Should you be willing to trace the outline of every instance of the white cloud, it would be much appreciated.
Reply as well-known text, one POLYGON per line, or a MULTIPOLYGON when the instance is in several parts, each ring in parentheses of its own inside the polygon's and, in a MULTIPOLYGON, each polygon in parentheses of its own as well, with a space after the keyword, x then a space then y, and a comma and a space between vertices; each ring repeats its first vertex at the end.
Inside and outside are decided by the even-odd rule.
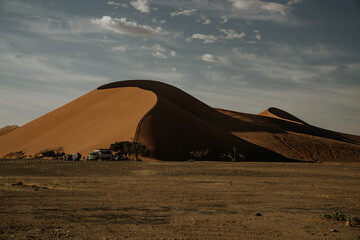
POLYGON ((129 48, 128 46, 124 45, 120 46, 117 46, 112 48, 113 50, 122 52, 126 52, 129 48))
POLYGON ((176 57, 177 55, 177 53, 175 51, 171 50, 171 51, 165 48, 159 44, 154 44, 152 47, 144 46, 139 47, 144 50, 147 50, 152 51, 152 55, 155 57, 159 58, 166 59, 170 57, 176 57))
POLYGON ((236 9, 241 10, 258 10, 262 11, 275 13, 279 13, 282 15, 287 15, 288 10, 288 6, 279 3, 269 2, 265 2, 258 0, 229 0, 236 9))
POLYGON ((166 59, 168 58, 167 54, 166 56, 167 50, 159 44, 156 44, 152 46, 152 50, 154 51, 153 54, 154 58, 155 57, 166 59))
POLYGON ((149 26, 144 25, 140 25, 135 22, 125 20, 127 19, 125 18, 112 18, 109 16, 104 16, 100 19, 92 19, 91 22, 100 26, 105 29, 113 31, 121 34, 136 35, 140 35, 144 36, 158 34, 166 34, 168 33, 162 31, 161 27, 153 28, 149 26))
POLYGON ((119 3, 112 1, 108 1, 107 4, 112 6, 119 7, 123 7, 128 8, 129 6, 125 3, 119 3))
POLYGON ((200 19, 197 20, 197 22, 202 22, 200 23, 207 25, 205 24, 210 24, 211 22, 211 20, 207 18, 203 15, 202 16, 201 14, 200 19))
POLYGON ((219 31, 225 34, 225 35, 216 36, 214 35, 208 35, 197 33, 192 35, 192 37, 187 39, 187 41, 191 41, 191 39, 199 39, 204 41, 204 43, 213 43, 220 40, 226 40, 241 39, 245 37, 245 33, 240 33, 240 34, 231 29, 220 29, 219 31))
POLYGON ((131 1, 130 4, 136 9, 141 12, 145 13, 149 13, 150 11, 149 3, 148 0, 134 0, 136 1, 131 1))
MULTIPOLYGON (((281 14, 282 15, 287 15, 288 13, 288 8, 284 5, 277 3, 275 3, 261 2, 260 8, 263 10, 271 12, 277 12, 281 14)), ((260 4, 260 1, 259 2, 260 4)))
POLYGON ((204 40, 204 43, 212 43, 218 40, 218 38, 216 36, 212 35, 207 35, 196 33, 197 34, 193 34, 191 38, 192 39, 197 39, 204 40))
POLYGON ((158 24, 162 24, 166 23, 166 20, 157 20, 154 18, 152 18, 152 22, 158 24))
POLYGON ((172 57, 176 57, 177 55, 177 53, 176 52, 172 50, 171 52, 170 50, 170 56, 172 57))
POLYGON ((208 62, 218 62, 220 61, 219 58, 218 58, 215 56, 211 54, 207 53, 207 54, 202 55, 202 60, 208 62))
POLYGON ((198 10, 194 9, 184 10, 180 9, 170 13, 170 16, 174 17, 175 16, 183 15, 185 16, 189 16, 195 13, 198 10))
POLYGON ((291 16, 291 12, 294 4, 298 3, 298 1, 294 1, 289 4, 284 4, 272 1, 273 2, 262 0, 228 0, 232 7, 231 12, 233 13, 231 18, 251 19, 267 21, 283 22, 288 20, 291 16))
POLYGON ((177 32, 172 34, 172 38, 175 39, 182 37, 184 33, 183 31, 179 31, 181 32, 177 32))
POLYGON ((163 53, 159 51, 155 51, 153 54, 154 57, 162 58, 163 59, 167 59, 168 57, 163 53))
POLYGON ((228 20, 226 16, 222 16, 221 18, 221 22, 219 23, 223 24, 227 22, 228 22, 228 20))
POLYGON ((260 34, 260 31, 258 30, 254 30, 255 36, 255 37, 257 40, 261 40, 262 38, 260 34))
POLYGON ((220 29, 219 31, 224 33, 227 35, 222 37, 224 39, 240 39, 244 37, 245 37, 245 33, 240 33, 240 34, 231 29, 220 29))
POLYGON ((167 50, 159 44, 156 44, 152 46, 152 49, 156 51, 166 52, 167 50))
POLYGON ((286 4, 290 6, 292 5, 299 4, 303 2, 303 0, 288 0, 290 1, 286 4))

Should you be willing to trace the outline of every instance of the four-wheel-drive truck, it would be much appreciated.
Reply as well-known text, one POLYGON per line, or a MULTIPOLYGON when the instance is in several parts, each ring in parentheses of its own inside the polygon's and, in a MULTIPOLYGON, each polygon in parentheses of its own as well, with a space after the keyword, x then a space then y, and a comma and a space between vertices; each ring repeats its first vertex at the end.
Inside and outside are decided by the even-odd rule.
POLYGON ((113 151, 110 149, 98 149, 91 152, 90 153, 87 157, 86 160, 91 160, 95 161, 100 160, 113 160, 113 151))

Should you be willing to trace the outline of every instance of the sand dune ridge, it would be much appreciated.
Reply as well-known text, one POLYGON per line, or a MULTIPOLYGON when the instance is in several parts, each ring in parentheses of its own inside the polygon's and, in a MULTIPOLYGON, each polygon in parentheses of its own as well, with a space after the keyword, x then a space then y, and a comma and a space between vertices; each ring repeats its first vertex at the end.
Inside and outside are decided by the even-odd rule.
POLYGON ((300 119, 283 110, 272 107, 258 115, 242 113, 223 109, 214 109, 178 88, 161 82, 149 80, 128 80, 106 84, 59 108, 27 124, 0 137, 0 157, 11 151, 23 151, 28 155, 32 155, 46 148, 63 146, 66 152, 79 152, 84 155, 97 148, 106 148, 113 142, 134 139, 148 147, 151 152, 150 159, 179 161, 192 159, 190 152, 198 150, 211 150, 203 160, 225 160, 221 156, 232 151, 234 146, 242 155, 242 160, 251 161, 360 161, 360 137, 319 128, 306 123, 300 119))

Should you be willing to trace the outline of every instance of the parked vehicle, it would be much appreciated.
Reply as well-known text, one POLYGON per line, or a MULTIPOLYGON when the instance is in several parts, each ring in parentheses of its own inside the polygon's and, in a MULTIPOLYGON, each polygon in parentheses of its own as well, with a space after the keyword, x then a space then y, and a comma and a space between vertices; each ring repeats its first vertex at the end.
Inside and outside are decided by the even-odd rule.
POLYGON ((113 160, 113 151, 110 149, 98 149, 91 152, 90 153, 87 157, 86 160, 91 160, 95 161, 100 160, 113 160))
POLYGON ((66 161, 80 161, 82 156, 80 153, 73 153, 71 154, 66 155, 62 158, 66 161))

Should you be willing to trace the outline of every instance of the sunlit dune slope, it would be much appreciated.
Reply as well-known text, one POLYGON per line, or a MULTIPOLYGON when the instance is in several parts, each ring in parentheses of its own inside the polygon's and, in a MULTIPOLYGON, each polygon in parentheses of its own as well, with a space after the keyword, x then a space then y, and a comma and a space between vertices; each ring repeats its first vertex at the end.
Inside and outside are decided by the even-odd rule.
POLYGON ((97 148, 107 148, 113 142, 133 139, 144 144, 150 151, 150 159, 177 161, 188 160, 192 158, 190 152, 194 151, 209 150, 208 154, 201 160, 227 160, 222 155, 232 152, 234 147, 242 154, 241 160, 252 161, 360 161, 360 136, 339 133, 319 128, 306 123, 300 119, 280 109, 270 108, 258 115, 242 113, 220 109, 214 109, 176 87, 161 82, 146 80, 132 80, 109 83, 27 124, 0 137, 0 157, 12 151, 24 151, 28 156, 47 148, 63 146, 67 153, 78 152, 84 155, 97 148))
POLYGON ((306 124, 305 122, 294 116, 282 110, 277 108, 272 107, 268 109, 258 115, 265 116, 276 118, 283 120, 288 121, 295 123, 302 124, 306 124))
POLYGON ((18 125, 11 125, 6 126, 0 129, 0 136, 4 135, 11 132, 12 131, 20 127, 16 126, 18 125))
POLYGON ((122 140, 130 140, 135 134, 138 123, 145 113, 154 106, 157 100, 156 95, 152 92, 133 87, 102 90, 94 90, 83 96, 17 129, 1 137, 0 138, 0 156, 15 151, 23 151, 28 155, 32 155, 47 148, 63 146, 67 153, 79 152, 83 155, 87 155, 91 151, 98 148, 108 148, 111 143, 122 140))
POLYGON ((267 110, 258 115, 247 114, 221 109, 217 110, 239 120, 258 125, 256 129, 249 129, 249 131, 233 131, 233 134, 252 143, 274 151, 284 156, 295 160, 306 161, 337 161, 341 162, 348 161, 360 161, 360 140, 358 136, 335 132, 320 128, 307 124, 303 121, 282 110, 278 109, 274 111, 267 110))

